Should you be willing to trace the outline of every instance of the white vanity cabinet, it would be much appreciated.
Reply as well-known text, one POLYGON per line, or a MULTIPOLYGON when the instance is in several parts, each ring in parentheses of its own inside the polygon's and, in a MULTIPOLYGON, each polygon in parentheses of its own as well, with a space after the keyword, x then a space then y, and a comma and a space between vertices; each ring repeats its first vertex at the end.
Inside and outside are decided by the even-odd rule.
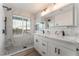
POLYGON ((34 47, 40 54, 41 52, 41 40, 39 36, 37 35, 35 35, 34 38, 34 47))
POLYGON ((43 56, 75 56, 79 55, 79 47, 74 43, 60 40, 54 38, 50 38, 36 34, 35 33, 34 40, 34 48, 43 56))
POLYGON ((54 44, 48 43, 48 56, 57 56, 57 48, 56 44, 54 44))
POLYGON ((58 47, 58 56, 75 56, 76 55, 76 51, 71 50, 67 48, 63 47, 59 46, 61 47, 58 47))
POLYGON ((66 6, 60 9, 55 12, 55 26, 73 26, 74 25, 73 22, 74 19, 72 18, 74 17, 73 14, 73 4, 66 6))
POLYGON ((48 55, 48 51, 47 50, 48 46, 46 41, 44 40, 43 39, 46 39, 44 38, 42 39, 41 49, 41 55, 46 56, 48 55))
POLYGON ((62 47, 59 45, 58 47, 54 45, 50 46, 49 45, 48 51, 48 55, 51 56, 75 56, 76 54, 77 53, 69 49, 62 47))
POLYGON ((44 38, 44 37, 37 35, 35 35, 34 38, 34 47, 41 55, 45 56, 49 55, 47 53, 47 42, 43 40, 44 38))
POLYGON ((75 44, 69 42, 65 42, 64 40, 64 42, 60 40, 54 39, 49 39, 48 42, 48 55, 51 56, 73 56, 77 55, 76 47, 75 44))

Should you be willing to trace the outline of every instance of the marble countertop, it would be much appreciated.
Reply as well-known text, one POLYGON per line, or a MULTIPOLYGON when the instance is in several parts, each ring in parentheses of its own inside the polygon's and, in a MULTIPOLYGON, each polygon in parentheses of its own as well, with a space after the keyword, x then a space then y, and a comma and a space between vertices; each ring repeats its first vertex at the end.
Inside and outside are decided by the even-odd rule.
POLYGON ((60 36, 54 35, 48 34, 50 35, 46 34, 48 35, 40 33, 35 33, 35 34, 45 37, 52 39, 60 40, 70 42, 75 43, 79 43, 79 37, 78 37, 72 36, 74 37, 70 36, 60 36))

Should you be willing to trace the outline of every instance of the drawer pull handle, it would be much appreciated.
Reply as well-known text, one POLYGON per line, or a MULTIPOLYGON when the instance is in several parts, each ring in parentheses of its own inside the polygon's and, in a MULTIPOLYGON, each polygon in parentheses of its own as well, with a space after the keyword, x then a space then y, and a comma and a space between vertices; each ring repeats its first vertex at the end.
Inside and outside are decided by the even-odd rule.
POLYGON ((77 49, 76 47, 76 51, 79 51, 78 47, 77 49))
POLYGON ((58 54, 60 54, 60 49, 58 49, 58 54))
POLYGON ((57 48, 55 48, 55 53, 57 53, 57 48))
POLYGON ((46 46, 44 45, 46 44, 42 43, 43 46, 46 46))
POLYGON ((38 42, 38 40, 35 41, 38 42))
POLYGON ((45 54, 47 53, 43 52, 41 53, 45 54))

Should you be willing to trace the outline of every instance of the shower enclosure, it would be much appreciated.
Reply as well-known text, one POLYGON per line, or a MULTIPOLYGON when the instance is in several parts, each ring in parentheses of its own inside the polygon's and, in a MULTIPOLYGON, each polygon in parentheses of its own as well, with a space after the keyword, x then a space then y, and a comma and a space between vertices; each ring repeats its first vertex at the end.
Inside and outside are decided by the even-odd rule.
POLYGON ((4 13, 3 8, 1 2, 0 5, 0 55, 3 55, 4 53, 4 43, 5 39, 4 36, 5 38, 5 34, 4 31, 5 33, 4 25, 5 27, 4 22, 4 13))
POLYGON ((4 25, 6 26, 4 28, 5 28, 4 53, 3 55, 9 55, 9 54, 12 54, 18 52, 18 51, 22 51, 23 49, 25 50, 26 49, 30 47, 33 47, 33 34, 31 33, 31 26, 32 24, 31 24, 31 20, 30 17, 17 16, 17 15, 13 15, 13 9, 6 6, 5 5, 3 6, 3 10, 4 10, 4 18, 6 19, 4 20, 4 25), (4 7, 5 6, 5 7, 4 7), (7 8, 8 8, 8 9, 7 8), (9 9, 9 10, 8 10, 9 9))

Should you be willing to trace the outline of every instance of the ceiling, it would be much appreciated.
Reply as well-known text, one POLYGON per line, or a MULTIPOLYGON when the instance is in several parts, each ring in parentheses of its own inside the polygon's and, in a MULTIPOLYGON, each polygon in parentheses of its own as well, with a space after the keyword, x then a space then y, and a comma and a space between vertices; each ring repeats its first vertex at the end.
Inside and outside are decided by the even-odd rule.
POLYGON ((6 3, 3 5, 5 5, 12 8, 13 9, 17 11, 23 12, 21 11, 26 12, 27 12, 31 14, 35 14, 40 11, 49 6, 50 5, 52 4, 46 3, 6 3))

